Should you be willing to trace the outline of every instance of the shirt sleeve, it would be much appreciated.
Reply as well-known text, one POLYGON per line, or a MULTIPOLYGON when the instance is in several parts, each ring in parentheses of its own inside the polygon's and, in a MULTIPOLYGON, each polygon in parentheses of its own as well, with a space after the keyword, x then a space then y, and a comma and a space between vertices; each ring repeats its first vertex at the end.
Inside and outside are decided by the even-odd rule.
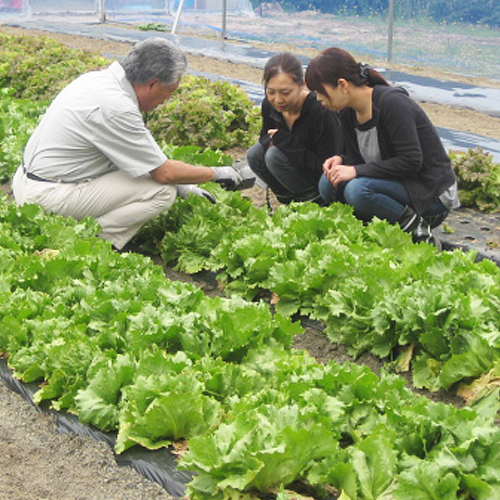
POLYGON ((272 108, 267 99, 264 99, 261 106, 261 111, 262 123, 259 140, 263 147, 267 149, 271 142, 271 138, 268 133, 269 129, 277 128, 277 124, 275 122, 271 117, 271 112, 272 108))
POLYGON ((145 125, 140 112, 127 111, 104 117, 98 112, 94 118, 94 144, 118 169, 123 171, 132 177, 142 176, 157 168, 165 162, 167 158, 145 125))
POLYGON ((317 107, 314 113, 312 113, 304 127, 308 132, 299 134, 280 128, 273 138, 272 142, 277 147, 286 155, 289 162, 298 169, 304 168, 318 174, 322 173, 322 166, 325 159, 340 153, 342 140, 339 120, 337 114, 317 107))

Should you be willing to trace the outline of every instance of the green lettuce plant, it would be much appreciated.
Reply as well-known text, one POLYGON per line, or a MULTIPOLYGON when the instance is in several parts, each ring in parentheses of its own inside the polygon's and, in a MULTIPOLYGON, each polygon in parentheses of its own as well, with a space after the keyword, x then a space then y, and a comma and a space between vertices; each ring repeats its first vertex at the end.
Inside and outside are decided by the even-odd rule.
POLYGON ((244 90, 235 85, 222 81, 213 81, 206 78, 187 75, 182 81, 179 87, 170 100, 148 115, 147 124, 153 134, 157 139, 176 145, 189 144, 203 148, 220 149, 224 150, 236 147, 248 147, 257 139, 260 123, 260 111, 251 101, 244 90))
POLYGON ((48 37, 34 37, 0 34, 0 86, 13 88, 15 97, 44 101, 53 99, 57 93, 76 77, 92 69, 97 69, 109 65, 109 60, 99 54, 68 47, 48 37))
MULTIPOLYGON (((301 332, 300 324, 270 310, 264 302, 251 303, 237 297, 210 299, 194 285, 166 280, 163 269, 142 255, 112 251, 110 244, 96 237, 100 227, 90 219, 80 221, 46 214, 36 205, 18 207, 4 200, 0 205, 0 351, 17 377, 26 382, 41 382, 34 402, 50 401, 53 408, 75 413, 81 421, 117 433, 115 450, 120 453, 134 445, 156 450, 178 441, 187 442, 188 451, 180 457, 179 467, 196 474, 187 491, 193 500, 247 499, 278 494, 281 499, 290 498, 284 489, 307 489, 316 499, 333 495, 347 500, 438 499, 466 498, 475 500, 500 496, 500 435, 494 420, 498 405, 498 391, 477 407, 460 409, 432 401, 409 390, 401 377, 382 372, 379 378, 367 367, 353 364, 319 363, 306 353, 290 349, 293 337, 301 332)), ((300 236, 282 233, 290 251, 294 238, 304 250, 316 236, 329 236, 327 224, 316 223, 306 232, 301 215, 311 222, 315 217, 302 205, 300 212, 280 213, 282 227, 302 229, 300 236)), ((465 265, 455 280, 475 294, 496 279, 496 273, 468 275, 465 265)), ((370 231, 363 237, 385 244, 381 253, 389 254, 397 237, 389 244, 387 231, 370 231)), ((451 269, 436 262, 429 275, 443 283, 451 269)), ((400 259, 415 267, 419 258, 399 247, 400 259)), ((363 232, 362 228, 342 241, 357 243, 363 232)), ((393 259, 391 265, 400 282, 402 275, 393 259)), ((472 299, 479 315, 487 313, 472 299)), ((382 257, 372 270, 381 269, 382 257)))
POLYGON ((459 191, 460 201, 464 207, 474 208, 486 212, 495 212, 500 210, 500 165, 493 162, 491 154, 482 150, 480 147, 476 149, 470 149, 466 152, 454 151, 449 152, 453 167, 458 177, 459 191))

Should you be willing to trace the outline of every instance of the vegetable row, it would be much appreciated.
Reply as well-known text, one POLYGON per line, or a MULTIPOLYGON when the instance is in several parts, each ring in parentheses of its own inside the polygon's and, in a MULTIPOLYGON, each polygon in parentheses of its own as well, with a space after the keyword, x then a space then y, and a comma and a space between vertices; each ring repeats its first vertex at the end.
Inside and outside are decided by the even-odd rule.
POLYGON ((366 367, 350 364, 319 364, 305 353, 289 349, 294 336, 300 333, 300 326, 278 313, 273 315, 264 302, 248 302, 241 298, 209 298, 193 285, 166 280, 163 269, 137 253, 114 253, 109 244, 93 236, 99 229, 91 219, 80 222, 44 214, 37 206, 16 207, 5 201, 0 206, 0 350, 7 355, 9 365, 22 380, 42 382, 34 400, 50 400, 54 408, 76 413, 81 421, 117 433, 117 453, 137 444, 154 449, 187 438, 188 450, 180 459, 179 467, 197 473, 187 489, 191 499, 248 499, 272 493, 280 500, 296 497, 285 488, 306 487, 317 498, 340 495, 344 499, 485 499, 500 496, 500 430, 494 425, 495 399, 485 399, 480 407, 459 409, 410 393, 401 377, 383 372, 380 379, 366 367))
POLYGON ((281 206, 271 217, 237 193, 226 193, 216 190, 220 203, 213 205, 195 198, 179 202, 167 216, 144 229, 142 240, 155 238, 164 260, 184 272, 193 273, 206 269, 217 272, 217 277, 228 294, 237 294, 249 300, 268 295, 276 304, 276 310, 287 316, 301 314, 322 322, 327 336, 334 342, 348 345, 353 356, 368 351, 396 365, 396 369, 406 369, 411 365, 414 385, 432 390, 455 388, 476 399, 494 388, 500 365, 500 269, 491 261, 476 262, 476 253, 459 251, 441 252, 427 244, 413 245, 409 236, 396 227, 380 220, 364 225, 354 217, 350 208, 339 203, 326 208, 310 203, 281 206))

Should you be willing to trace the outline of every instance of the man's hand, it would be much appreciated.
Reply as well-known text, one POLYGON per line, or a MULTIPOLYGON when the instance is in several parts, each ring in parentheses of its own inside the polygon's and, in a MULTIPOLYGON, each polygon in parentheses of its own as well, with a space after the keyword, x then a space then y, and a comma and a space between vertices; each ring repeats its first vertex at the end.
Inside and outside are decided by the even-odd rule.
POLYGON ((239 189, 241 185, 243 180, 239 173, 232 167, 228 166, 221 167, 210 167, 214 170, 215 174, 213 181, 219 183, 226 189, 231 191, 239 189))
POLYGON ((189 195, 193 195, 197 196, 204 197, 210 201, 211 203, 215 204, 216 202, 215 198, 207 191, 198 187, 198 186, 191 184, 180 184, 176 185, 177 193, 182 199, 186 199, 189 195))

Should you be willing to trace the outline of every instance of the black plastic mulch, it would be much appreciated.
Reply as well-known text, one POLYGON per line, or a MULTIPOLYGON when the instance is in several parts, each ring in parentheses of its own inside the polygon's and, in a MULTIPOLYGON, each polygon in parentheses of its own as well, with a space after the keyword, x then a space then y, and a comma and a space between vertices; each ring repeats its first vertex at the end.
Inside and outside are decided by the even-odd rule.
MULTIPOLYGON (((192 472, 177 470, 177 459, 172 448, 164 448, 157 450, 149 450, 136 445, 119 455, 115 454, 115 460, 118 465, 131 467, 144 477, 159 484, 174 498, 184 498, 186 484, 194 477, 192 472)), ((116 441, 116 432, 104 432, 90 425, 82 424, 75 415, 60 411, 51 410, 47 401, 37 406, 33 401, 33 396, 39 388, 38 383, 24 383, 15 378, 5 359, 0 358, 0 383, 4 383, 8 388, 19 394, 38 411, 53 414, 58 431, 64 434, 72 433, 80 436, 89 437, 97 441, 103 441, 113 449, 116 441)))
POLYGON ((461 208, 452 212, 441 226, 438 227, 434 232, 441 242, 444 250, 448 250, 457 248, 466 251, 472 250, 478 252, 478 261, 487 258, 493 260, 496 264, 500 266, 500 211, 489 214, 484 213, 471 209, 461 208))

